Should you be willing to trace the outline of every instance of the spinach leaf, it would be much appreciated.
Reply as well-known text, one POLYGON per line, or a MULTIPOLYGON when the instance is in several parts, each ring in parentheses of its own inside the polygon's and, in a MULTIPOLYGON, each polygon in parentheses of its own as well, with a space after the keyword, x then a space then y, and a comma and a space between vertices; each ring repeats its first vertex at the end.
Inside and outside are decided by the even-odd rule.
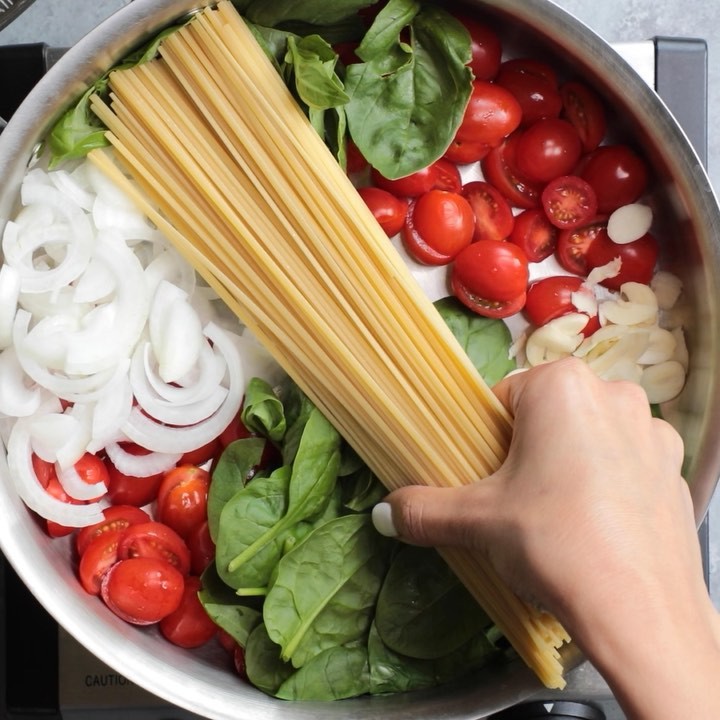
POLYGON ((416 0, 391 0, 378 16, 360 47, 365 62, 348 66, 344 86, 351 99, 345 107, 351 136, 366 159, 383 175, 389 178, 402 177, 425 167, 444 154, 462 120, 472 87, 472 73, 467 65, 471 55, 469 35, 461 23, 440 8, 428 5, 417 11, 416 0), (403 42, 399 34, 400 26, 410 18, 410 43, 403 42))
POLYGON ((293 381, 288 380, 283 386, 280 395, 285 412, 287 428, 282 447, 283 464, 292 464, 296 455, 308 420, 315 409, 314 405, 293 381))
POLYGON ((286 465, 269 478, 259 478, 250 483, 227 503, 221 514, 217 546, 216 564, 221 577, 232 586, 238 588, 261 588, 266 585, 275 564, 281 555, 285 536, 297 523, 313 518, 323 512, 334 490, 340 462, 340 435, 317 409, 313 409, 307 419, 292 467, 286 465))
POLYGON ((502 320, 486 318, 474 313, 452 296, 434 302, 436 308, 486 383, 492 386, 516 368, 516 362, 509 355, 512 338, 510 331, 502 320))
POLYGON ((452 653, 434 660, 424 660, 408 657, 394 652, 385 645, 373 624, 368 641, 368 654, 370 669, 370 694, 398 693, 430 688, 458 679, 493 662, 501 660, 503 654, 496 650, 483 633, 477 634, 452 653))
POLYGON ((208 497, 208 524, 211 537, 217 544, 221 513, 227 502, 240 490, 244 487, 253 473, 254 469, 260 462, 265 445, 265 440, 261 438, 244 438, 233 442, 223 451, 213 472, 208 497))
POLYGON ((369 468, 364 466, 351 475, 341 478, 340 486, 342 490, 344 507, 353 512, 368 512, 387 495, 387 490, 369 468))
POLYGON ((375 531, 368 514, 345 516, 323 524, 280 561, 276 579, 265 600, 263 613, 269 636, 282 648, 282 660, 291 661, 295 667, 302 667, 324 650, 360 639, 368 632, 373 615, 378 592, 386 570, 389 542, 375 531))
POLYGON ((106 129, 103 123, 95 116, 90 107, 90 98, 95 94, 107 99, 110 72, 114 70, 122 70, 142 64, 154 58, 162 40, 179 29, 180 25, 170 27, 160 33, 147 44, 126 57, 121 63, 106 73, 87 89, 75 104, 65 111, 50 131, 48 138, 48 144, 51 154, 49 166, 51 170, 63 161, 85 157, 93 149, 104 147, 109 144, 105 136, 106 129))
POLYGON ((271 2, 264 0, 236 0, 235 5, 251 22, 270 27, 278 26, 291 21, 299 21, 312 25, 333 25, 357 14, 359 10, 373 5, 377 0, 326 0, 275 0, 271 2))
POLYGON ((398 552, 388 572, 378 597, 375 623, 381 639, 394 652, 420 659, 434 660, 458 649, 471 637, 490 625, 491 621, 441 557, 433 549, 407 546, 398 552))
POLYGON ((274 695, 288 678, 293 674, 294 670, 291 664, 284 662, 280 659, 278 646, 270 639, 264 624, 260 623, 250 634, 245 650, 245 656, 246 670, 248 678, 253 685, 267 694, 274 695))
POLYGON ((241 417, 242 422, 250 431, 258 433, 276 443, 282 442, 286 429, 286 420, 282 403, 277 397, 269 383, 261 378, 254 377, 249 382, 246 389, 241 417))
POLYGON ((282 556, 286 532, 290 527, 280 525, 287 512, 291 468, 284 465, 267 478, 256 478, 229 500, 222 510, 216 544, 216 566, 219 575, 226 584, 237 590, 243 589, 243 595, 254 591, 258 594, 262 594, 269 581, 272 570, 282 556), (234 562, 239 556, 243 558, 241 562, 234 562))
POLYGON ((355 643, 351 645, 332 647, 319 654, 285 681, 276 692, 276 697, 287 700, 304 701, 324 701, 339 700, 367 694, 370 688, 370 676, 366 643, 355 643))

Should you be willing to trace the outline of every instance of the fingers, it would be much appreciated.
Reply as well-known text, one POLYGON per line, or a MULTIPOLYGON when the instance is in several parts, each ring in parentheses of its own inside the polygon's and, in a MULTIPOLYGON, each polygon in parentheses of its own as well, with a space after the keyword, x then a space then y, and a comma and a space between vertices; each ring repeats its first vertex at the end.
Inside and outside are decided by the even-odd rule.
POLYGON ((426 546, 475 546, 478 528, 486 509, 483 502, 483 496, 490 496, 479 484, 460 488, 436 488, 420 486, 410 486, 393 492, 373 510, 373 521, 378 531, 385 535, 398 538, 411 544, 426 546))

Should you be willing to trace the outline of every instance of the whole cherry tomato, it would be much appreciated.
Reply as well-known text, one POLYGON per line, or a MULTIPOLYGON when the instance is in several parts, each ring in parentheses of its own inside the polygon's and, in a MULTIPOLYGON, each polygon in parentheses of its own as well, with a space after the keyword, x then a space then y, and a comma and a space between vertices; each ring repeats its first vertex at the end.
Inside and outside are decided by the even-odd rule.
POLYGON ((441 158, 425 168, 402 178, 396 179, 389 179, 384 177, 374 168, 371 174, 374 184, 398 197, 417 197, 434 189, 444 190, 452 192, 459 192, 462 186, 462 182, 459 170, 453 162, 441 158))
POLYGON ((617 244, 610 239, 605 228, 603 229, 587 250, 587 260, 589 267, 593 268, 602 266, 619 257, 621 261, 620 271, 615 277, 604 279, 601 284, 610 289, 618 291, 625 282, 634 282, 647 284, 651 281, 657 261, 659 252, 658 242, 652 234, 648 233, 633 242, 622 244, 617 244))
POLYGON ((620 207, 635 202, 645 192, 648 181, 648 169, 643 159, 626 145, 607 145, 597 148, 584 163, 580 175, 595 189, 599 212, 608 214, 620 207))
POLYGON ((183 575, 172 565, 164 560, 148 557, 135 557, 116 562, 104 576, 101 587, 101 595, 106 604, 117 616, 130 623, 140 625, 146 625, 158 622, 177 609, 183 599, 184 581, 183 575))
POLYGON ((159 629, 162 635, 173 644, 185 648, 194 648, 202 646, 216 635, 218 628, 208 615, 198 597, 198 593, 201 588, 200 578, 194 576, 190 576, 185 579, 185 585, 179 606, 169 614, 163 617, 159 623, 159 629))
POLYGON ((469 32, 471 40, 471 52, 472 58, 469 65, 476 79, 489 81, 495 78, 500 67, 502 55, 502 46, 498 34, 488 26, 464 14, 457 14, 456 16, 469 32))
MULTIPOLYGON (((107 466, 109 477, 107 497, 115 504, 132 505, 139 507, 146 505, 154 500, 163 477, 163 473, 159 473, 146 477, 138 477, 126 475, 120 472, 109 460, 107 466)), ((134 443, 123 443, 122 447, 127 452, 134 455, 144 455, 150 452, 134 443)))
POLYGON ((194 528, 189 534, 186 540, 191 556, 191 572, 197 575, 201 575, 214 560, 216 550, 215 545, 210 534, 208 521, 206 520, 194 528))
POLYGON ((388 237, 392 237, 399 233, 404 225, 408 209, 408 201, 404 198, 399 198, 387 191, 375 187, 370 186, 360 188, 358 192, 388 237))
POLYGON ((562 108, 562 100, 558 86, 556 73, 551 66, 540 60, 529 58, 516 58, 506 61, 501 65, 496 82, 510 91, 519 102, 522 112, 522 126, 528 126, 540 119, 558 117, 562 108))
MULTIPOLYGON (((579 312, 573 302, 573 295, 583 292, 583 278, 571 275, 545 277, 530 283, 527 292, 526 304, 524 310, 530 322, 539 327, 556 318, 571 313, 579 312)), ((583 334, 587 337, 600 327, 598 315, 589 316, 588 323, 583 330, 583 334)))
POLYGON ((522 113, 519 103, 509 91, 494 83, 475 79, 473 83, 472 92, 463 119, 456 133, 456 139, 461 142, 468 142, 493 147, 498 145, 505 138, 517 129, 521 121, 522 113))
POLYGON ((569 121, 557 118, 545 118, 537 121, 520 134, 517 147, 516 161, 519 172, 531 181, 546 183, 558 177, 571 174, 581 157, 582 145, 577 131, 569 121))

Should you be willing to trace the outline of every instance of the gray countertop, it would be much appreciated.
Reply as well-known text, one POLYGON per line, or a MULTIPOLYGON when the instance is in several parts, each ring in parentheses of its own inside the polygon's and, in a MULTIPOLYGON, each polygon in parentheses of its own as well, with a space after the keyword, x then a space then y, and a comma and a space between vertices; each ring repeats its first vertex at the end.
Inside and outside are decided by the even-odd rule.
MULTIPOLYGON (((709 143, 708 170, 714 186, 720 189, 720 61, 720 37, 716 31, 720 23, 720 2, 716 0, 612 0, 556 0, 556 4, 568 11, 609 42, 631 42, 659 36, 668 36, 703 39, 708 43, 709 57, 709 143)), ((0 45, 30 42, 45 42, 52 46, 65 47, 71 45, 108 16, 130 2, 130 0, 37 0, 15 21, 0 32, 0 45)), ((720 605, 720 548, 712 544, 710 556, 710 590, 720 605)), ((709 515, 711 526, 720 528, 720 492, 711 506, 709 515)))

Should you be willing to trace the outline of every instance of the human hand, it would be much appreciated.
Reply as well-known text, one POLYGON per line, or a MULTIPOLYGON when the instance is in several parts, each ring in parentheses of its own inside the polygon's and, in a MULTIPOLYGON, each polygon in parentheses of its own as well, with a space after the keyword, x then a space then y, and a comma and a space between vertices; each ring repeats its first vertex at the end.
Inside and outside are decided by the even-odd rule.
MULTIPOLYGON (((569 360, 545 365, 504 380, 494 390, 515 418, 514 433, 507 459, 498 473, 458 490, 412 486, 391 493, 387 498, 394 527, 402 540, 420 545, 465 546, 487 556, 514 592, 554 613, 598 667, 635 717, 706 717, 682 710, 681 715, 648 714, 636 686, 627 687, 628 679, 649 674, 653 687, 678 683, 669 666, 655 667, 657 656, 672 658, 672 667, 690 643, 720 672, 720 633, 704 582, 691 498, 681 472, 684 449, 680 438, 667 422, 652 417, 644 391, 632 383, 600 381, 581 361, 569 360)), ((687 658, 695 668, 696 658, 687 658)))

